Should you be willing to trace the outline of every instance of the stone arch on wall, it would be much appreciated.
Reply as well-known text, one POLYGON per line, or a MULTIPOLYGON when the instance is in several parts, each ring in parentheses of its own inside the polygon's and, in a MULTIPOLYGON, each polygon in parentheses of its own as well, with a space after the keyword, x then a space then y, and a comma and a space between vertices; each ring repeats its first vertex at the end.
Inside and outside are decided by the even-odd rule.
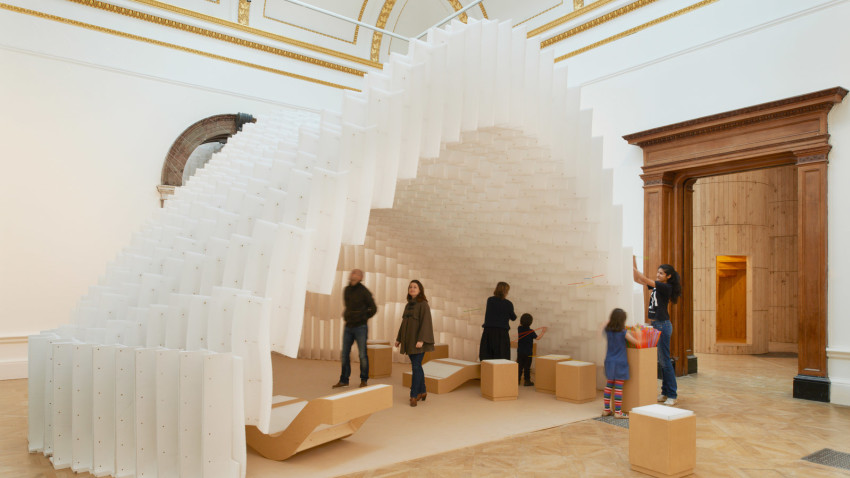
POLYGON ((796 167, 798 212, 797 219, 798 253, 797 257, 798 325, 798 375, 794 378, 793 397, 829 402, 829 380, 826 367, 827 323, 827 172, 829 150, 828 115, 833 106, 842 101, 848 90, 838 87, 665 126, 624 136, 625 141, 643 148, 644 211, 653 213, 644 215, 644 270, 667 262, 683 273, 683 295, 678 305, 670 307, 674 330, 671 346, 678 376, 697 371, 693 345, 694 314, 692 297, 693 243, 693 183, 698 178, 790 165, 796 167))
POLYGON ((215 142, 225 143, 229 138, 241 130, 244 123, 253 123, 257 121, 252 115, 243 113, 210 116, 196 122, 183 131, 174 142, 166 156, 161 173, 161 183, 158 187, 162 202, 174 192, 174 188, 182 186, 184 169, 191 154, 199 145, 215 142))

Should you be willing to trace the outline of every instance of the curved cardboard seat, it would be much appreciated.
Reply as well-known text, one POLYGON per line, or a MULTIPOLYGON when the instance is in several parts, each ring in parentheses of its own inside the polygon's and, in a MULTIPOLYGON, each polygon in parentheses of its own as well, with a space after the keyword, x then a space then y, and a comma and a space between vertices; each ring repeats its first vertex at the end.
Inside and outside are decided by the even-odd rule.
MULTIPOLYGON (((425 376, 426 391, 439 394, 450 392, 469 380, 476 379, 480 379, 481 373, 481 367, 480 363, 447 358, 433 360, 423 365, 423 369, 425 376)), ((412 376, 412 372, 403 372, 403 386, 410 387, 412 376)))
POLYGON ((339 439, 345 438, 354 434, 372 413, 393 407, 392 385, 379 384, 319 398, 309 401, 294 397, 275 396, 273 400, 269 434, 264 434, 255 426, 246 426, 246 440, 248 445, 264 457, 273 460, 284 460, 304 450, 339 439))

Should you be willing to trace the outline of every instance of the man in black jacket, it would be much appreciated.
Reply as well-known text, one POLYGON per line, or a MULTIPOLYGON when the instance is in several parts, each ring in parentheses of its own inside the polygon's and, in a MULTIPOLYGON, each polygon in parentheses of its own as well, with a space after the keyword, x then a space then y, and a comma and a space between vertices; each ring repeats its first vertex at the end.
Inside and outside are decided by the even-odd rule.
POLYGON ((360 387, 366 387, 369 375, 369 369, 367 353, 368 319, 376 314, 377 308, 371 293, 361 282, 363 277, 363 272, 357 268, 350 272, 349 285, 343 290, 344 308, 343 316, 345 323, 343 334, 341 355, 342 369, 340 379, 332 388, 345 387, 349 385, 349 378, 351 373, 350 354, 352 343, 357 341, 360 363, 360 376, 361 380, 360 387))

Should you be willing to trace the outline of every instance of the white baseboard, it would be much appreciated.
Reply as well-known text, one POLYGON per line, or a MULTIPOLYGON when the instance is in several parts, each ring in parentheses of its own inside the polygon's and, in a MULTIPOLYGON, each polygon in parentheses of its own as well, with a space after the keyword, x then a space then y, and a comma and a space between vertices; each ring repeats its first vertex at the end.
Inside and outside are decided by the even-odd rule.
POLYGON ((841 405, 850 406, 850 381, 841 380, 841 379, 830 378, 830 403, 841 405))
POLYGON ((27 378, 28 374, 27 359, 28 349, 26 336, 15 336, 13 337, 0 337, 0 380, 18 379, 27 378))
POLYGON ((28 364, 27 360, 18 360, 16 361, 8 361, 0 362, 0 380, 6 380, 27 378, 28 374, 28 364))

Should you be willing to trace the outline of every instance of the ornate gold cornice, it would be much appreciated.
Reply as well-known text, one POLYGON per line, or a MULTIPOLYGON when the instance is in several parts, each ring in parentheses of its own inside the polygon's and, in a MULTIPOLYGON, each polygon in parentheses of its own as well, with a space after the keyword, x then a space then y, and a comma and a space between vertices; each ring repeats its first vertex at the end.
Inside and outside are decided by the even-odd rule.
MULTIPOLYGON (((356 44, 359 36, 359 25, 355 25, 353 39, 349 40, 315 30, 299 25, 287 22, 267 15, 266 12, 266 7, 268 4, 268 0, 265 0, 263 6, 263 17, 269 20, 277 22, 313 33, 319 35, 336 40, 354 45, 356 44)), ((364 0, 361 6, 357 20, 361 21, 366 7, 369 0, 364 0)))
MULTIPOLYGON (((269 39, 331 56, 341 59, 354 62, 375 68, 381 69, 382 65, 380 63, 316 45, 258 29, 242 25, 212 16, 199 13, 186 9, 178 7, 156 0, 129 0, 134 2, 158 8, 200 20, 223 26, 269 39)), ((76 2, 80 4, 80 0, 68 0, 76 2)), ((174 22, 175 24, 184 25, 178 22, 174 22)))
POLYGON ((530 38, 552 29, 569 21, 599 8, 614 1, 615 0, 597 0, 589 5, 574 11, 542 26, 534 29, 527 33, 528 38, 530 38))
MULTIPOLYGON (((463 7, 459 0, 448 0, 449 4, 451 5, 455 12, 456 12, 462 9, 463 7)), ((465 13, 463 13, 457 17, 459 21, 464 22, 462 23, 467 23, 468 19, 468 15, 465 13)))
POLYGON ((250 8, 251 4, 250 0, 239 0, 238 9, 238 14, 237 16, 239 25, 248 26, 249 24, 249 20, 250 8))
MULTIPOLYGON (((375 26, 382 29, 386 26, 390 14, 397 0, 385 0, 376 23, 375 26)), ((378 63, 380 56, 380 47, 382 40, 383 34, 376 31, 373 34, 370 52, 370 59, 374 62, 378 63)))
POLYGON ((619 17, 656 2, 658 0, 639 0, 612 11, 580 25, 547 39, 541 42, 541 49, 552 45, 563 40, 615 19, 619 17))
POLYGON ((284 76, 340 89, 359 91, 357 89, 294 73, 223 56, 166 42, 86 23, 12 5, 0 3, 0 8, 10 11, 79 27, 86 29, 146 43, 230 63, 284 76))
POLYGON ((696 10, 705 6, 716 2, 718 0, 703 0, 690 6, 676 11, 646 23, 637 26, 628 30, 604 39, 555 58, 554 62, 556 63, 615 41, 671 19, 696 10))

